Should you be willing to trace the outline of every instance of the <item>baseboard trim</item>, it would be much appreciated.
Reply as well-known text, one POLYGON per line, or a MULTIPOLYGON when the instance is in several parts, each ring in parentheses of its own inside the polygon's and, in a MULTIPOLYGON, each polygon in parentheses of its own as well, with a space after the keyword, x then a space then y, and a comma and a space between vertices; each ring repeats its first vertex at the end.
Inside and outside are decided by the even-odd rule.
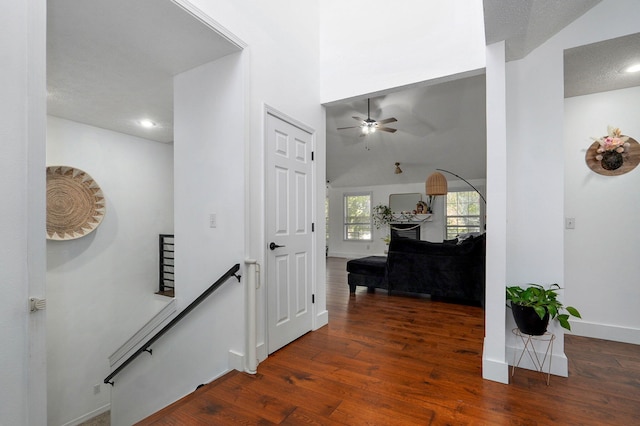
POLYGON ((482 365, 482 373, 483 379, 497 382, 507 384, 509 383, 509 366, 504 362, 488 359, 483 356, 482 365))
POLYGON ((258 362, 264 361, 268 356, 266 344, 262 343, 257 345, 256 352, 258 358, 258 362))
POLYGON ((317 330, 323 327, 328 324, 329 316, 328 312, 329 311, 325 310, 317 314, 316 318, 315 318, 313 330, 317 330))
POLYGON ((113 367, 131 353, 139 348, 155 330, 174 314, 177 310, 175 299, 173 299, 164 307, 150 320, 139 330, 109 357, 110 366, 113 367))
MULTIPOLYGON (((551 369, 550 374, 563 377, 568 377, 568 360, 564 353, 558 353, 554 352, 551 358, 551 369)), ((511 374, 512 367, 515 359, 516 363, 524 347, 507 346, 506 351, 507 360, 509 363, 509 374, 511 374)), ((525 353, 522 357, 518 368, 521 368, 535 371, 537 370, 534 365, 529 356, 525 353)), ((535 352, 541 361, 545 356, 544 349, 537 348, 535 352)), ((544 367, 544 372, 548 371, 548 362, 545 362, 544 367)))
MULTIPOLYGON (((224 370, 218 374, 212 377, 207 381, 206 380, 206 384, 209 384, 215 381, 232 371, 231 369, 226 369, 224 370)), ((190 394, 188 394, 180 398, 178 398, 178 400, 185 397, 186 396, 190 394)))
POLYGON ((571 334, 579 336, 594 338, 625 343, 640 345, 640 329, 596 323, 585 321, 576 321, 571 322, 572 329, 571 334))
POLYGON ((229 368, 234 370, 241 371, 245 371, 245 358, 244 354, 238 352, 233 350, 229 350, 229 368))
MULTIPOLYGON (((483 346, 482 353, 482 379, 489 380, 500 383, 509 384, 509 365, 503 360, 490 359, 486 357, 487 351, 483 346)), ((487 344, 486 337, 483 345, 487 344)))
POLYGON ((63 426, 75 426, 80 424, 89 420, 110 410, 110 403, 103 406, 84 415, 62 425, 63 426))

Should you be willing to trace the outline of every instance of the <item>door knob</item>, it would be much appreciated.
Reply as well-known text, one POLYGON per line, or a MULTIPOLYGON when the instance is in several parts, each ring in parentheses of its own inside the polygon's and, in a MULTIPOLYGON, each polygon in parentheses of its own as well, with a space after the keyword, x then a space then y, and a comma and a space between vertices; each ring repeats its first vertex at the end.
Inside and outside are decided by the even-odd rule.
POLYGON ((276 244, 273 242, 271 242, 269 246, 270 250, 275 250, 276 248, 285 247, 284 245, 280 245, 276 244))

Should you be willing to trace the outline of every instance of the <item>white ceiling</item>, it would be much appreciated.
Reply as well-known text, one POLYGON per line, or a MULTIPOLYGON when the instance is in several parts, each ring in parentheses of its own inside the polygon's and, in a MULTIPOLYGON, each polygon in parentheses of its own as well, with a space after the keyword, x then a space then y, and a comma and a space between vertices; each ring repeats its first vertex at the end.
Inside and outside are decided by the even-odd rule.
MULTIPOLYGON (((48 112, 52 115, 164 143, 173 141, 173 91, 172 78, 176 74, 237 51, 235 46, 170 0, 118 0, 100 1, 48 0, 48 112), (159 124, 152 130, 139 128, 137 121, 146 117, 159 124)), ((420 182, 436 167, 450 170, 468 179, 484 178, 485 174, 485 99, 484 76, 480 75, 434 84, 426 82, 407 88, 389 89, 384 95, 372 98, 371 117, 380 119, 393 116, 399 121, 388 125, 399 130, 393 134, 379 132, 369 137, 360 137, 356 129, 337 131, 337 127, 357 125, 352 116, 366 117, 366 95, 327 106, 327 178, 333 186, 347 186, 420 182), (401 163, 402 175, 393 174, 395 161, 401 163)), ((509 61, 523 57, 599 2, 599 0, 484 0, 486 42, 505 41, 509 61)), ((566 51, 567 97, 610 89, 606 82, 621 75, 592 65, 613 62, 620 43, 630 49, 638 45, 638 37, 602 43, 566 51)), ((640 85, 636 80, 626 85, 640 85)), ((629 61, 629 54, 622 54, 629 61)))
POLYGON ((327 140, 327 179, 332 187, 412 183, 423 181, 436 168, 443 168, 457 173, 463 170, 467 179, 484 178, 486 174, 484 157, 486 150, 485 81, 484 74, 434 85, 425 85, 395 92, 371 99, 371 118, 378 120, 394 116, 398 121, 386 126, 398 129, 396 133, 376 132, 372 135, 362 136, 359 129, 335 130, 339 127, 359 125, 353 116, 367 117, 367 98, 326 106, 327 140), (394 162, 399 162, 403 174, 395 174, 394 162))
POLYGON ((236 47, 220 36, 208 26, 188 13, 170 0, 116 0, 100 1, 48 0, 47 25, 47 62, 48 114, 164 143, 173 142, 173 76, 236 51, 236 47), (158 123, 154 129, 142 129, 137 122, 144 117, 158 123))
MULTIPOLYGON (((357 101, 350 100, 342 104, 336 103, 327 106, 327 179, 332 187, 422 182, 436 167, 449 170, 469 179, 477 179, 486 177, 486 148, 484 79, 480 76, 430 86, 425 82, 420 88, 389 93, 382 99, 374 99, 381 108, 372 111, 372 118, 386 118, 392 114, 398 121, 389 125, 399 130, 394 134, 376 134, 365 142, 368 137, 359 137, 356 130, 336 131, 337 127, 353 125, 352 115, 366 116, 366 93, 357 101), (400 162, 403 173, 399 175, 394 174, 394 162, 400 162)), ((564 0, 484 0, 486 44, 505 40, 507 61, 521 59, 601 1, 597 0, 568 1, 564 0)), ((565 54, 565 96, 568 97, 640 85, 640 73, 633 75, 619 73, 620 68, 634 59, 640 61, 638 49, 640 34, 568 50, 565 54)))

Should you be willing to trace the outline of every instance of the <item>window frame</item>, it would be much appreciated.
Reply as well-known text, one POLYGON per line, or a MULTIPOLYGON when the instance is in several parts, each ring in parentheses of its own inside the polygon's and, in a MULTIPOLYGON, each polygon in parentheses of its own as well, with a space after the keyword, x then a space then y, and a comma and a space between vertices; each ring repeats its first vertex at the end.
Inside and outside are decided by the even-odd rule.
POLYGON ((348 242, 369 242, 373 241, 373 231, 372 208, 373 197, 371 191, 361 191, 359 192, 349 192, 343 193, 343 241, 348 242), (369 214, 366 222, 348 222, 348 203, 347 201, 348 197, 356 197, 359 196, 367 196, 369 199, 369 214), (369 238, 348 238, 349 234, 348 227, 355 225, 365 225, 369 227, 369 238))
POLYGON ((444 198, 443 208, 444 218, 444 239, 447 240, 454 239, 459 235, 465 233, 457 232, 454 236, 450 236, 449 231, 450 228, 460 228, 460 225, 449 225, 449 217, 464 218, 478 218, 478 223, 477 230, 472 230, 468 229, 466 233, 475 232, 484 232, 485 226, 485 206, 479 193, 475 190, 459 189, 455 190, 449 190, 447 194, 444 198), (470 193, 477 197, 478 211, 478 215, 449 215, 447 207, 448 205, 448 196, 452 193, 470 193))

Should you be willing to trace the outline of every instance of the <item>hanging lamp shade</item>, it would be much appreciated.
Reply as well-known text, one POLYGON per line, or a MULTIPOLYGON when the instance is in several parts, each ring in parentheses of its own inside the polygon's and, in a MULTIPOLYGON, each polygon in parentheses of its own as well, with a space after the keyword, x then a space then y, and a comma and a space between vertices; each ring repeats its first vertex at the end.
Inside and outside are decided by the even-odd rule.
POLYGON ((439 195, 446 195, 448 191, 447 181, 444 175, 438 172, 434 172, 427 178, 425 186, 427 196, 428 195, 434 196, 439 195))

